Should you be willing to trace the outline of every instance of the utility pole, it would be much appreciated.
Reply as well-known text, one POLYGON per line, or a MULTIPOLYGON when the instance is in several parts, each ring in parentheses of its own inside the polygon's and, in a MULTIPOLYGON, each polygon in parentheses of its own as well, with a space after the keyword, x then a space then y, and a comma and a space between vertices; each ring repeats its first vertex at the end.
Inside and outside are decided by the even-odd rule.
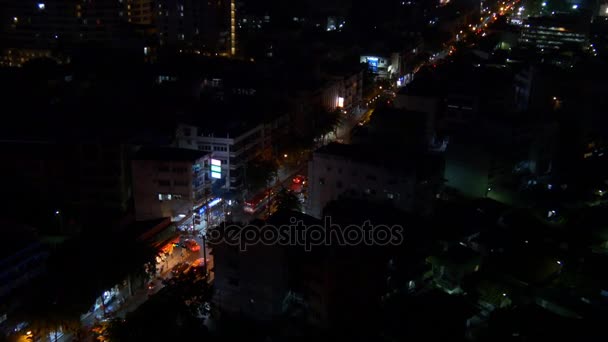
POLYGON ((204 267, 205 273, 205 277, 207 280, 208 274, 207 258, 206 247, 206 235, 204 234, 202 234, 203 250, 204 267))
MULTIPOLYGON (((194 235, 196 228, 196 221, 197 211, 196 213, 193 209, 192 211, 192 228, 190 232, 190 234, 194 235)), ((195 199, 193 199, 192 205, 192 209, 193 207, 194 209, 195 199)))

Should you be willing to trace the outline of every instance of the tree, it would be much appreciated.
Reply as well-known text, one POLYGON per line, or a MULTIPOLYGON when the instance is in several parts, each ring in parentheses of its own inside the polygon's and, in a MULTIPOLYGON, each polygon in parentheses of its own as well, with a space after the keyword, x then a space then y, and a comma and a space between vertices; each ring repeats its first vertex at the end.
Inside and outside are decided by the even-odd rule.
POLYGON ((282 188, 277 194, 274 199, 277 210, 301 211, 301 204, 297 196, 292 192, 284 188, 282 188))
POLYGON ((58 338, 58 332, 62 331, 65 333, 76 333, 80 328, 80 312, 73 310, 73 304, 62 306, 58 299, 57 291, 50 286, 43 288, 40 284, 47 283, 50 277, 45 277, 45 281, 41 282, 27 290, 26 300, 15 315, 18 321, 24 321, 28 322, 28 330, 31 331, 35 339, 41 338, 44 341, 48 336, 51 341, 56 341, 58 338))
POLYGON ((313 111, 312 122, 312 134, 315 139, 321 138, 322 142, 325 142, 326 135, 332 132, 336 133, 337 129, 342 122, 342 115, 341 110, 337 109, 330 111, 323 108, 319 108, 313 111))
POLYGON ((255 192, 261 189, 268 187, 271 182, 277 175, 277 171, 278 167, 275 161, 271 160, 259 159, 255 159, 247 163, 246 170, 246 185, 248 190, 255 192))
POLYGON ((197 316, 201 312, 200 308, 210 301, 212 294, 212 290, 203 274, 205 270, 195 269, 177 277, 166 287, 152 297, 135 311, 127 315, 126 320, 113 320, 105 328, 100 330, 109 341, 149 341, 172 340, 201 340, 207 337, 207 331, 197 316))
POLYGON ((314 139, 311 137, 300 137, 293 135, 288 135, 278 142, 279 149, 278 158, 281 164, 287 164, 296 165, 302 161, 308 159, 306 155, 309 155, 311 151, 314 147, 314 139))
POLYGON ((20 321, 28 322, 33 333, 37 336, 48 336, 60 329, 65 332, 76 333, 80 328, 80 315, 86 313, 92 306, 96 299, 106 290, 120 283, 128 277, 138 274, 145 278, 145 272, 154 272, 154 258, 157 252, 152 248, 131 238, 116 234, 106 233, 98 235, 82 236, 65 243, 49 257, 47 264, 47 272, 25 289, 22 296, 26 300, 16 315, 20 321))

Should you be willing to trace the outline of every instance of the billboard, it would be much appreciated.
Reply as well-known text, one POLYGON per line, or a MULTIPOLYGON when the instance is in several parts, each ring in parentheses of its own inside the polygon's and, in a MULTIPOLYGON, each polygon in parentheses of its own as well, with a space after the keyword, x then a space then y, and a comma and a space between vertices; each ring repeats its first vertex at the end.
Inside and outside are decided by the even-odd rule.
POLYGON ((211 159, 211 178, 216 179, 221 179, 221 160, 215 159, 211 159))

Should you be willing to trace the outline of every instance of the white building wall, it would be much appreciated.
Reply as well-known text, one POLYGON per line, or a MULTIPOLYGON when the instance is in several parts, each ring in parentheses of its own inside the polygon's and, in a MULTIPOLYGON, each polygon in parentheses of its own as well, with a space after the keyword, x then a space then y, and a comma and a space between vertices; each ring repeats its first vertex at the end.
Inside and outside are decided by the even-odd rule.
POLYGON ((245 132, 237 137, 219 137, 211 135, 198 135, 196 126, 184 124, 179 124, 177 128, 176 137, 176 147, 205 151, 211 153, 213 159, 219 159, 222 163, 222 179, 225 181, 224 188, 234 190, 235 188, 231 186, 231 179, 235 180, 230 173, 247 161, 252 159, 260 153, 264 146, 264 126, 260 124, 245 132), (234 145, 238 146, 240 142, 249 138, 255 134, 260 134, 259 138, 254 139, 243 147, 237 152, 234 145), (236 165, 231 165, 231 158, 237 158, 240 157, 241 162, 236 165), (242 157, 242 153, 247 154, 242 157))
POLYGON ((324 208, 330 201, 336 200, 343 195, 355 198, 363 198, 375 201, 389 201, 396 207, 403 210, 411 209, 414 198, 414 177, 396 173, 379 165, 364 164, 337 157, 315 153, 308 166, 309 172, 308 202, 306 208, 306 214, 320 219, 324 208))

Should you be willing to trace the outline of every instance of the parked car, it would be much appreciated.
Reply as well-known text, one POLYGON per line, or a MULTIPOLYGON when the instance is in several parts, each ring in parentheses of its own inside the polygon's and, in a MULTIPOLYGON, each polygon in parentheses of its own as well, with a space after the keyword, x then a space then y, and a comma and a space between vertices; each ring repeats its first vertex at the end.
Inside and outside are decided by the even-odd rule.
POLYGON ((174 275, 178 275, 184 272, 189 267, 189 263, 183 262, 178 264, 172 269, 173 276, 174 275))

